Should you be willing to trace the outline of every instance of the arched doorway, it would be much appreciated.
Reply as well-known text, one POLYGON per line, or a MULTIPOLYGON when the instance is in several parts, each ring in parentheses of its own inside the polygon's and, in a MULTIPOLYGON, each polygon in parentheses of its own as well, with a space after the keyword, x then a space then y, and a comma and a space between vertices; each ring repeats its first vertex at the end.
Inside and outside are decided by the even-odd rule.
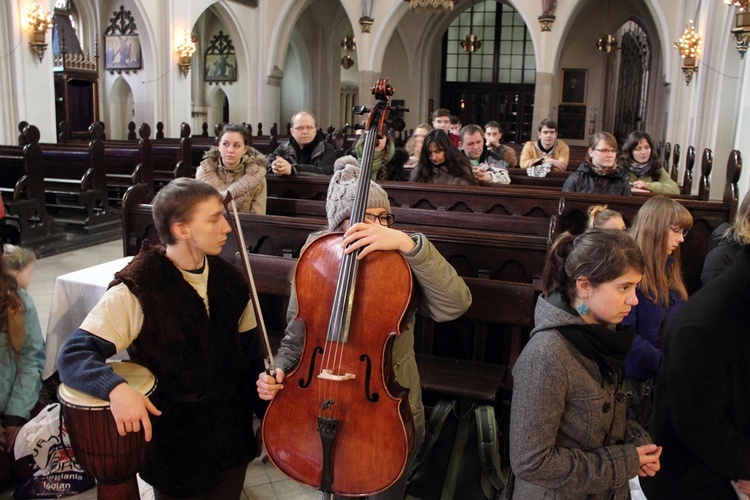
POLYGON ((504 141, 509 142, 524 142, 531 139, 536 73, 535 53, 529 32, 520 14, 510 5, 492 0, 475 3, 453 21, 443 38, 443 59, 441 105, 460 117, 462 124, 475 123, 481 126, 491 120, 497 120, 504 128, 504 141))
POLYGON ((616 38, 621 40, 621 49, 619 57, 619 66, 617 83, 616 108, 614 127, 615 136, 622 145, 631 131, 643 129, 646 119, 645 114, 647 110, 646 104, 648 97, 648 84, 650 70, 651 52, 650 44, 646 33, 639 24, 632 20, 623 24, 618 31, 616 38))

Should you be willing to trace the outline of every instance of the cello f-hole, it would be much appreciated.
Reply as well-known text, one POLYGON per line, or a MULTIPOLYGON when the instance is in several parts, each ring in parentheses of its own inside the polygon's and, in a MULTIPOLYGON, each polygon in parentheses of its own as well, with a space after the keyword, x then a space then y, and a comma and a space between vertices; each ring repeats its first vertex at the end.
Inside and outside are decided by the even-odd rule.
POLYGON ((370 394, 371 367, 371 361, 369 356, 365 354, 361 354, 359 360, 366 363, 366 372, 364 384, 365 395, 367 400, 371 402, 377 402, 379 399, 379 394, 377 393, 370 394))
POLYGON ((315 365, 316 359, 318 355, 324 352, 322 347, 318 346, 314 349, 309 368, 309 370, 306 379, 300 379, 298 383, 300 388, 307 388, 310 384, 313 378, 313 372, 315 365))

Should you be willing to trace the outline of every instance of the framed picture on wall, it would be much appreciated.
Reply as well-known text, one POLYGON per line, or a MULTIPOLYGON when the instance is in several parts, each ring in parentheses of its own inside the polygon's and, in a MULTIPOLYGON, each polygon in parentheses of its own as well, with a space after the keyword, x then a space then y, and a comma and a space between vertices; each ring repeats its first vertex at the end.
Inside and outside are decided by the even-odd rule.
POLYGON ((586 100, 587 80, 587 69, 562 69, 560 97, 560 104, 585 104, 586 100))
POLYGON ((237 63, 235 54, 207 54, 205 57, 205 82, 233 82, 237 80, 237 63))
POLYGON ((105 69, 110 70, 133 70, 141 68, 141 52, 139 39, 139 35, 107 35, 105 38, 105 69))

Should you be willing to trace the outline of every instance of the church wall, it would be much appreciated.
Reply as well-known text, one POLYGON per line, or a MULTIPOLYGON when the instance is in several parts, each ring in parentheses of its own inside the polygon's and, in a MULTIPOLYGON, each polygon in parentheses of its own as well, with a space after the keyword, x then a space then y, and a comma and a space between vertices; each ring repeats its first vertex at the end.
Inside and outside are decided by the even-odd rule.
MULTIPOLYGON (((74 0, 84 22, 97 25, 84 27, 88 44, 103 43, 103 31, 120 3, 132 11, 138 25, 144 66, 139 72, 121 75, 132 91, 135 123, 164 121, 168 135, 177 136, 181 121, 188 121, 195 130, 216 92, 202 81, 202 45, 187 79, 177 70, 176 41, 183 28, 210 31, 213 25, 201 26, 197 22, 207 10, 228 30, 237 49, 240 80, 223 88, 230 101, 230 120, 285 124, 297 107, 313 108, 322 126, 339 124, 341 73, 340 33, 331 27, 345 27, 347 17, 357 41, 357 75, 346 76, 347 81, 358 85, 361 104, 371 104, 370 87, 380 75, 391 77, 399 99, 404 99, 413 111, 405 116, 409 129, 427 117, 430 99, 439 107, 441 37, 453 14, 432 16, 410 12, 404 0, 379 0, 373 3, 373 33, 361 34, 357 21, 362 6, 358 0, 298 0, 260 1, 255 9, 231 0, 153 1, 139 0, 74 0), (285 74, 287 61, 298 61, 303 47, 306 66, 285 74), (289 55, 291 41, 297 54, 289 55)), ((719 1, 681 0, 612 1, 611 31, 633 14, 652 21, 661 62, 652 76, 652 90, 661 87, 649 105, 646 126, 670 142, 716 149, 714 184, 723 184, 723 170, 730 148, 741 146, 750 129, 750 100, 747 96, 748 62, 739 59, 730 32, 733 10, 719 1), (689 86, 684 83, 679 55, 673 45, 692 17, 705 43, 699 71, 689 86)), ((559 105, 559 77, 561 68, 588 68, 587 111, 597 110, 595 130, 602 128, 604 62, 594 46, 607 19, 605 2, 586 0, 559 3, 551 33, 542 33, 536 18, 541 12, 541 1, 511 1, 530 29, 538 62, 534 120, 556 115, 559 105)), ((44 140, 54 140, 55 124, 51 49, 40 64, 28 46, 29 35, 22 27, 26 8, 33 0, 21 0, 0 6, 0 51, 8 56, 0 58, 0 117, 0 137, 7 143, 16 142, 18 120, 25 120, 39 126, 44 140)), ((124 119, 113 115, 128 113, 127 106, 107 104, 117 77, 102 70, 100 81, 100 115, 105 122, 124 119)), ((42 0, 42 5, 51 10, 54 0, 42 0)), ((108 129, 119 135, 119 124, 108 129)))

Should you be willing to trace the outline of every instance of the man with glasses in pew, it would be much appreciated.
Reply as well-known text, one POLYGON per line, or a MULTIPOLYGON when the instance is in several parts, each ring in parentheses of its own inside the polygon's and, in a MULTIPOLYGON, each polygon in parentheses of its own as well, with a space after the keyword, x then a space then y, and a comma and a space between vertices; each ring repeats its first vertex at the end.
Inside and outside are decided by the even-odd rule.
POLYGON ((268 160, 268 172, 280 176, 294 175, 302 172, 306 172, 329 175, 333 175, 333 165, 336 158, 336 152, 334 146, 328 143, 323 135, 318 129, 315 118, 310 112, 300 111, 291 118, 291 137, 276 148, 274 152, 267 156, 268 160))

